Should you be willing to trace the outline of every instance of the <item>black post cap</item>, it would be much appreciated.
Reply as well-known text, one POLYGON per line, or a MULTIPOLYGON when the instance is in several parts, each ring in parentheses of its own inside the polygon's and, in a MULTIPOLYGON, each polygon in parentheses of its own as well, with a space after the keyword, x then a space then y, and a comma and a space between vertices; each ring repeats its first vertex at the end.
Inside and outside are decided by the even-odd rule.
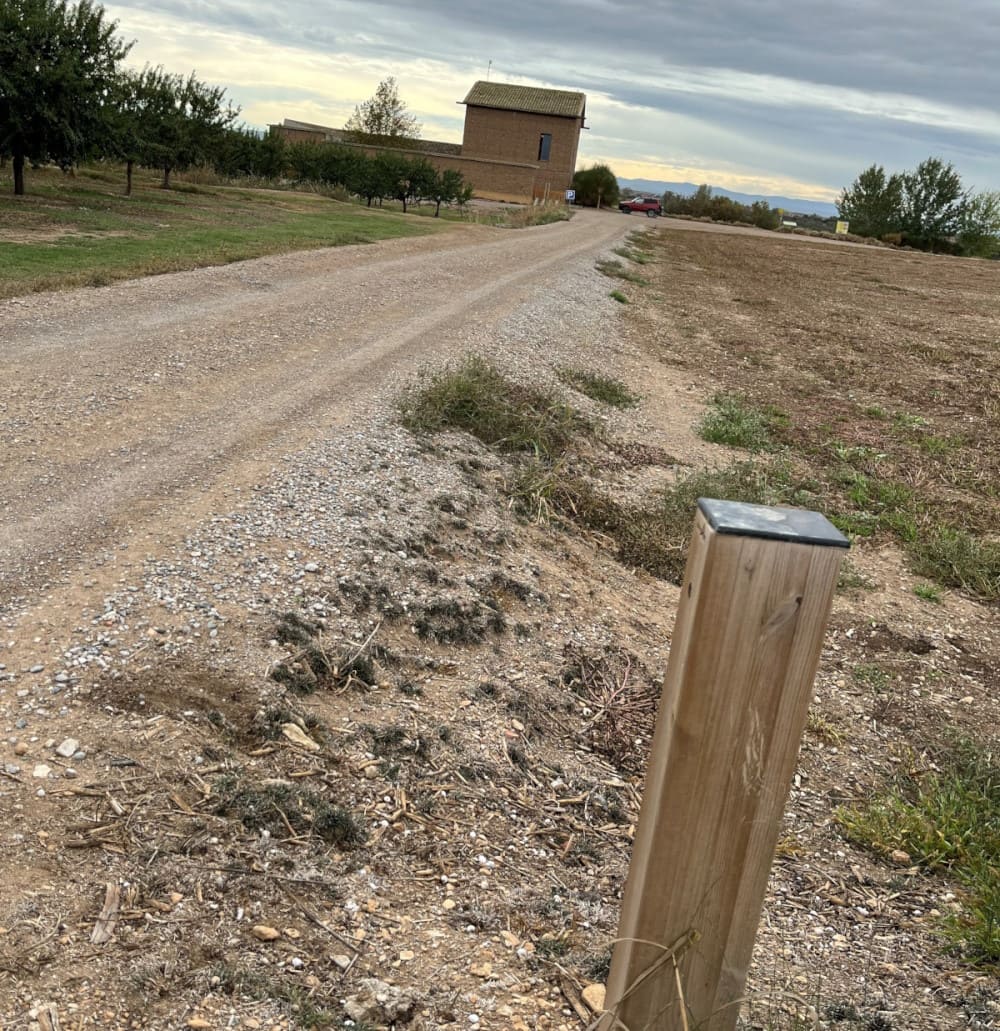
POLYGON ((820 513, 808 510, 762 505, 704 498, 699 498, 698 506, 712 528, 719 534, 756 537, 791 542, 842 548, 850 548, 849 540, 820 513))

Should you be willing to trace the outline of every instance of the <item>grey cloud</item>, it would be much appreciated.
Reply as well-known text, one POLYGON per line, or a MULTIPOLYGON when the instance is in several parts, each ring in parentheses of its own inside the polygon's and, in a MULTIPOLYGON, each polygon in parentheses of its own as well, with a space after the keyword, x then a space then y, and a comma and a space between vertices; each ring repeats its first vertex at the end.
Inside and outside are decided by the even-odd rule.
POLYGON ((837 188, 871 162, 910 166, 932 152, 954 161, 967 179, 1000 188, 1000 136, 892 120, 878 111, 881 96, 901 95, 962 111, 992 108, 1000 89, 1000 64, 992 56, 1000 37, 1000 6, 993 0, 955 0, 944 6, 897 0, 821 0, 714 0, 641 3, 630 0, 508 0, 497 2, 441 0, 413 5, 397 0, 289 0, 278 14, 245 0, 205 3, 198 0, 126 0, 116 10, 140 9, 329 54, 347 53, 379 63, 434 59, 479 78, 493 60, 494 76, 538 80, 704 121, 716 131, 705 133, 704 156, 798 177, 837 188), (755 102, 740 94, 736 83, 727 97, 704 93, 708 73, 714 90, 728 88, 716 73, 734 72, 785 80, 783 104, 755 102), (850 97, 822 94, 823 87, 878 95, 869 114, 841 110, 850 97), (730 141, 740 152, 724 154, 720 140, 730 141))
POLYGON ((460 3, 449 0, 415 6, 398 0, 321 0, 317 3, 290 0, 278 15, 248 2, 201 3, 196 0, 129 0, 128 5, 152 12, 179 14, 187 20, 236 29, 319 50, 342 46, 379 55, 424 56, 512 65, 537 78, 545 76, 545 66, 569 64, 580 78, 586 78, 587 59, 599 59, 626 72, 637 67, 717 68, 787 77, 817 84, 909 94, 950 103, 989 105, 1000 90, 1000 65, 992 55, 1000 40, 1000 5, 982 0, 957 0, 942 6, 868 0, 839 5, 813 0, 719 0, 696 4, 677 1, 652 5, 628 2, 580 3, 576 0, 512 0, 502 3, 460 3))

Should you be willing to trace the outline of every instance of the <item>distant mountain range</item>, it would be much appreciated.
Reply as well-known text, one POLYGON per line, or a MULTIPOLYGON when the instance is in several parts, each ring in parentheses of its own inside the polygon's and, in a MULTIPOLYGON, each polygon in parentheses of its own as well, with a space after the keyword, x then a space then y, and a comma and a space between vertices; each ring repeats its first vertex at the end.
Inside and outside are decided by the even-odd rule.
MULTIPOLYGON (((780 208, 785 212, 806 214, 813 213, 823 217, 836 216, 838 211, 833 203, 797 198, 778 196, 755 195, 736 192, 712 186, 712 195, 721 195, 743 204, 751 204, 756 201, 764 200, 773 208, 780 208)), ((620 179, 619 186, 639 192, 659 196, 668 190, 683 196, 692 196, 697 190, 699 185, 687 182, 667 182, 638 179, 620 179)))

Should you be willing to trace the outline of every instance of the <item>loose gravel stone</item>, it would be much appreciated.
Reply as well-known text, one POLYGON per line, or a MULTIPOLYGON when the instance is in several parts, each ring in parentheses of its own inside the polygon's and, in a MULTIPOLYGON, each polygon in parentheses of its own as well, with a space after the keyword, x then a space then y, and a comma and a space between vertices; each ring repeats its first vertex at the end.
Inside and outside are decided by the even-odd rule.
POLYGON ((79 742, 73 738, 67 738, 60 743, 56 749, 56 754, 64 758, 70 758, 75 755, 79 748, 79 742))

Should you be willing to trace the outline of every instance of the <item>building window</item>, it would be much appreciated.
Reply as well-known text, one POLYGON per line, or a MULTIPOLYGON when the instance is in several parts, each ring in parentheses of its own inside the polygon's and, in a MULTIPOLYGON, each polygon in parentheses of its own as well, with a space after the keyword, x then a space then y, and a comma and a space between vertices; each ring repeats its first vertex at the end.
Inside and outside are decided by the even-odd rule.
POLYGON ((544 133, 540 135, 538 154, 538 161, 549 161, 550 155, 552 134, 544 133))

